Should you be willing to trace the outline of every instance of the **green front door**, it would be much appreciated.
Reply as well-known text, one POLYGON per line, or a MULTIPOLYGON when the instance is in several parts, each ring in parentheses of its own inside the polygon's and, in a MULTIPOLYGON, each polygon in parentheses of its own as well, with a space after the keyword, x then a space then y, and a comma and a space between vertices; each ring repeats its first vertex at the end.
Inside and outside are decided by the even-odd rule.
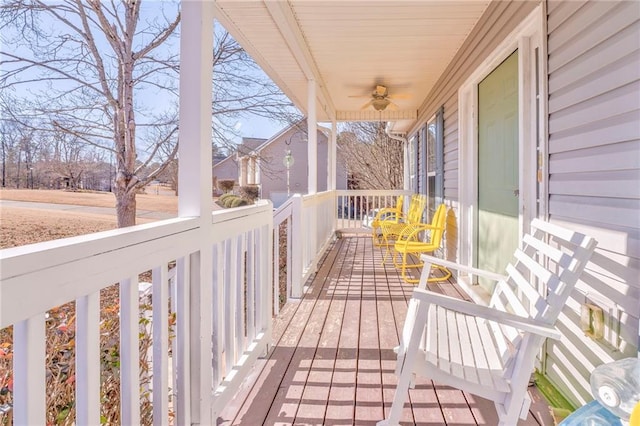
MULTIPOLYGON (((476 264, 478 268, 502 273, 509 262, 518 243, 519 179, 518 150, 518 53, 517 50, 488 75, 478 86, 478 210, 476 232, 476 264)), ((488 281, 479 280, 479 284, 489 291, 493 292, 493 285, 488 281)))

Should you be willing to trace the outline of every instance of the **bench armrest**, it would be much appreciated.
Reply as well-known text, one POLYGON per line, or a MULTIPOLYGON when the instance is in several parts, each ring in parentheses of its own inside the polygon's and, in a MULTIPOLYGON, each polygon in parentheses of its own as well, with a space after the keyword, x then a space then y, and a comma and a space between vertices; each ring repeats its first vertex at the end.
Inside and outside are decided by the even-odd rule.
POLYGON ((537 321, 485 306, 422 289, 416 287, 413 292, 413 298, 428 304, 433 304, 454 311, 464 314, 482 318, 519 329, 523 331, 533 333, 545 337, 556 339, 561 339, 561 334, 556 328, 537 321))
POLYGON ((479 276, 490 279, 495 281, 499 281, 506 280, 507 276, 488 271, 475 268, 464 265, 458 263, 445 260, 438 258, 434 256, 423 254, 421 257, 422 261, 426 263, 433 264, 460 271, 470 273, 468 274, 479 276))

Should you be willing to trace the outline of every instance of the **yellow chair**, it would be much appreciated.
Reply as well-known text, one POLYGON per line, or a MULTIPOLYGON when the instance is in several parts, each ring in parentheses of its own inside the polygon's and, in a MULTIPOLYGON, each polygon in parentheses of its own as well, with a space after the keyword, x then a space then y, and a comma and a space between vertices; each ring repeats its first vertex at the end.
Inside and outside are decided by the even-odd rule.
POLYGON ((398 223, 402 220, 403 214, 403 209, 404 197, 401 195, 397 197, 396 206, 379 209, 371 223, 372 233, 372 239, 374 246, 379 246, 383 245, 383 239, 381 227, 381 223, 398 223))
MULTIPOLYGON (((393 247, 394 252, 393 257, 394 266, 400 269, 403 280, 408 283, 418 283, 420 280, 411 278, 408 274, 408 269, 422 267, 423 263, 419 259, 421 254, 431 253, 440 248, 444 233, 446 220, 446 214, 447 210, 445 205, 441 204, 437 209, 433 217, 431 224, 411 224, 407 226, 397 238, 393 247), (416 263, 410 264, 407 262, 410 255, 416 257, 416 263), (427 241, 422 241, 420 237, 424 231, 428 233, 427 241)), ((431 278, 427 281, 439 281, 448 279, 451 275, 450 271, 443 267, 436 265, 431 266, 444 272, 444 276, 431 278)))
POLYGON ((409 207, 406 216, 402 216, 400 222, 381 222, 380 226, 382 233, 382 245, 387 246, 387 252, 383 261, 383 264, 389 252, 389 248, 393 243, 391 241, 396 240, 398 237, 408 225, 417 224, 421 223, 427 201, 426 196, 421 194, 414 194, 411 199, 409 207))

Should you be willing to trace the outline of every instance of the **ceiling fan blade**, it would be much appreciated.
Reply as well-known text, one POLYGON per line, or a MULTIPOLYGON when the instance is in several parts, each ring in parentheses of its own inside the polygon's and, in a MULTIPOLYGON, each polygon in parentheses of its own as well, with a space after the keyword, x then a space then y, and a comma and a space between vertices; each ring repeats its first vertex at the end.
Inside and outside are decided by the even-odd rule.
POLYGON ((372 105, 373 101, 374 100, 371 100, 369 101, 363 105, 360 109, 363 110, 367 109, 368 107, 372 105))
POLYGON ((390 102, 388 106, 385 108, 394 111, 398 111, 400 109, 398 105, 393 102, 390 102))
POLYGON ((372 96, 368 94, 366 95, 349 95, 348 98, 369 98, 372 96))
POLYGON ((389 95, 388 98, 390 99, 403 100, 407 100, 412 98, 412 95, 407 93, 399 93, 401 94, 397 94, 389 95))

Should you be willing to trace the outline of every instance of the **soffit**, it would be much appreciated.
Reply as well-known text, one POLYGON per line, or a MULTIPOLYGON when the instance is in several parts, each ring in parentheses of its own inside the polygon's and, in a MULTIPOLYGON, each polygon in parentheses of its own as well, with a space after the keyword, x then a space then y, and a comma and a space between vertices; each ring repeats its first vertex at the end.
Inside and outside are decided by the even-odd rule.
POLYGON ((318 83, 316 108, 318 121, 330 121, 333 116, 342 121, 374 120, 397 121, 395 129, 406 130, 414 123, 419 108, 488 6, 489 1, 476 0, 466 1, 332 1, 291 0, 287 2, 268 0, 216 0, 216 17, 305 115, 308 110, 308 79, 314 79, 318 83), (369 101, 375 85, 385 85, 397 109, 388 108, 382 113, 370 107, 362 111, 362 106, 369 101))

